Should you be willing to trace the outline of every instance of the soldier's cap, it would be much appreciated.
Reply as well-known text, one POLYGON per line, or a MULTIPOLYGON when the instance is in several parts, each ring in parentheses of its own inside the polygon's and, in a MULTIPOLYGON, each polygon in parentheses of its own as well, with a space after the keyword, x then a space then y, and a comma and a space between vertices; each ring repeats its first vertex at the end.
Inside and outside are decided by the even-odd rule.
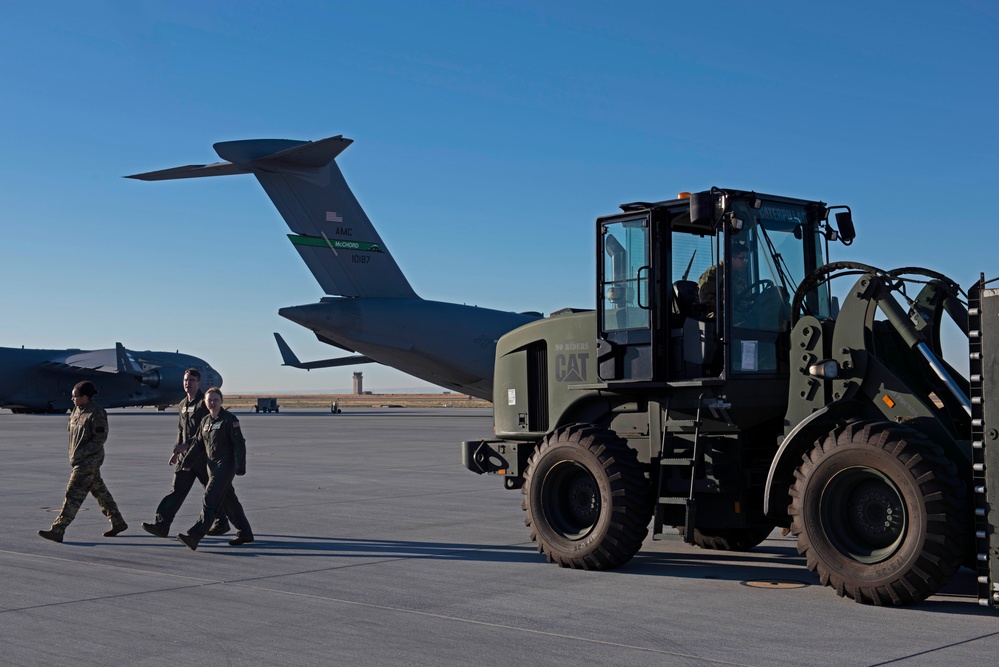
POLYGON ((81 381, 74 386, 72 392, 76 396, 84 395, 92 399, 98 392, 94 384, 90 381, 81 381))

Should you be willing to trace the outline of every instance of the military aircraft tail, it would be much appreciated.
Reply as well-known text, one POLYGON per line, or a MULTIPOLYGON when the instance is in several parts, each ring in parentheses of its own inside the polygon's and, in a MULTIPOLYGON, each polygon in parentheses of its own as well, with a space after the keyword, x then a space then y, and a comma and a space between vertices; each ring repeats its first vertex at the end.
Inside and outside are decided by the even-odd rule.
POLYGON ((377 297, 418 298, 411 286, 351 191, 334 159, 353 141, 339 135, 313 142, 267 139, 221 142, 214 144, 215 150, 224 161, 205 165, 191 165, 128 176, 140 180, 152 181, 251 173, 256 177, 293 233, 287 235, 327 295, 351 297, 377 297))

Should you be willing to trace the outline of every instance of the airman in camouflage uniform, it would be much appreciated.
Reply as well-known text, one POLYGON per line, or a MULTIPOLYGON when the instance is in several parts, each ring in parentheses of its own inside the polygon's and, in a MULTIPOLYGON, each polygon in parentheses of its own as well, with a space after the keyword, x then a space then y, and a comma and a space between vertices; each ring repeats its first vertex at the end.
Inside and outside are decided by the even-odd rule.
POLYGON ((100 468, 104 460, 104 444, 107 439, 109 430, 106 412, 92 400, 97 391, 95 386, 90 381, 83 381, 74 386, 72 393, 74 408, 68 424, 69 438, 68 452, 72 469, 66 489, 65 499, 60 513, 50 530, 37 531, 43 538, 62 543, 66 527, 73 521, 88 493, 95 497, 103 513, 111 522, 111 528, 102 534, 107 537, 118 535, 128 527, 100 474, 100 468))
MULTIPOLYGON (((733 247, 731 279, 734 298, 744 297, 738 303, 734 303, 732 309, 737 319, 741 319, 740 315, 746 315, 752 306, 745 293, 749 286, 748 277, 748 254, 746 249, 743 245, 733 247)), ((698 299, 700 303, 704 304, 709 317, 715 316, 716 306, 716 287, 718 270, 723 268, 724 263, 709 267, 701 276, 698 282, 698 299)), ((721 297, 724 302, 724 284, 721 290, 721 297)))

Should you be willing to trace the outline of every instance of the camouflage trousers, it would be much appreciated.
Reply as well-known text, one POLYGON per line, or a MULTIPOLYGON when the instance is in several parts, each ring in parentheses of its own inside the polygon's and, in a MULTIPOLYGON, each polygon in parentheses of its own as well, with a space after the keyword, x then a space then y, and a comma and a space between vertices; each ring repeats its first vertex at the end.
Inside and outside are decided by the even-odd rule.
POLYGON ((60 513, 52 526, 52 530, 63 531, 73 521, 88 493, 93 495, 97 501, 103 514, 109 519, 114 526, 122 524, 124 520, 110 492, 102 479, 99 466, 74 466, 67 484, 64 502, 60 513))

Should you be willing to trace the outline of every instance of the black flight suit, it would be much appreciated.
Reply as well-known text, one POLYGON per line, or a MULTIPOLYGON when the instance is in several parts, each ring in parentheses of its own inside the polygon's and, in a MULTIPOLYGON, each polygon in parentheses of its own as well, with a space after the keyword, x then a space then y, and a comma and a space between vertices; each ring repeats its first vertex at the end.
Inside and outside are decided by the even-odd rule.
MULTIPOLYGON (((171 491, 158 505, 155 519, 156 525, 167 531, 196 480, 206 487, 209 479, 204 443, 198 437, 198 428, 203 418, 210 413, 204 402, 204 392, 199 390, 194 399, 189 399, 186 395, 179 405, 178 431, 175 448, 183 443, 189 445, 188 450, 179 456, 175 469, 171 491)), ((225 512, 218 516, 218 523, 227 527, 225 512)))
POLYGON ((232 487, 234 476, 246 474, 246 447, 238 419, 230 412, 223 408, 215 419, 209 413, 203 418, 199 430, 199 439, 203 444, 207 456, 209 477, 205 492, 202 512, 198 522, 186 534, 198 541, 204 536, 221 508, 237 530, 237 536, 252 536, 252 531, 239 501, 232 487))

